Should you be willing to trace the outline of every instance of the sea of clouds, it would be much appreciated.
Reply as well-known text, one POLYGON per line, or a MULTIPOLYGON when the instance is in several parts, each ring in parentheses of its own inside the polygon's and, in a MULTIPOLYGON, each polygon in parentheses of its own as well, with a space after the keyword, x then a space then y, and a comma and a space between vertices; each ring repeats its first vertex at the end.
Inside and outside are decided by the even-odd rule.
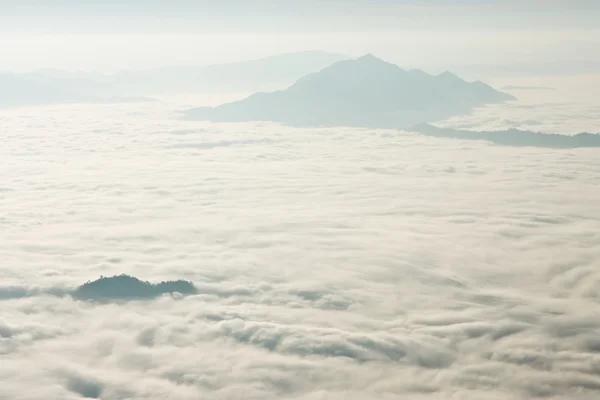
MULTIPOLYGON (((134 104, 76 105, 0 110, 0 399, 299 399, 554 399, 597 399, 600 394, 600 157, 598 149, 549 149, 500 147, 483 142, 430 138, 407 132, 342 128, 298 129, 264 123, 218 124, 177 120, 178 111, 194 104, 165 99, 158 102, 134 104), (165 279, 191 279, 201 294, 187 297, 172 295, 149 301, 97 304, 73 300, 66 292, 92 278, 124 273, 155 282, 165 279)), ((479 129, 514 127, 572 133, 600 126, 600 114, 593 102, 569 102, 556 90, 534 89, 518 89, 513 93, 526 101, 476 110, 472 115, 445 121, 446 125, 479 129)))

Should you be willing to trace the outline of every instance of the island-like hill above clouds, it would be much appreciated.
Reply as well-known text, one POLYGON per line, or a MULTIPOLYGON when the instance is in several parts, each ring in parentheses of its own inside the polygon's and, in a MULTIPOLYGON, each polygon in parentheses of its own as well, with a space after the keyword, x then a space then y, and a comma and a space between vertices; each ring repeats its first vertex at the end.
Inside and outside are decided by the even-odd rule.
POLYGON ((402 128, 468 112, 475 107, 512 100, 513 96, 498 91, 482 82, 468 82, 449 72, 438 75, 431 75, 419 70, 406 70, 369 54, 357 59, 339 61, 317 72, 304 76, 286 90, 266 93, 256 93, 245 99, 215 107, 194 108, 185 112, 185 118, 190 119, 230 122, 261 121, 272 121, 294 126, 344 126, 382 128, 402 128))
POLYGON ((73 297, 80 300, 96 300, 105 301, 120 300, 151 299, 165 294, 174 293, 179 293, 182 295, 196 294, 197 290, 195 286, 190 282, 182 280, 170 281, 164 281, 157 284, 153 284, 128 275, 122 274, 122 275, 110 277, 101 277, 100 279, 86 283, 78 287, 72 294, 73 297))

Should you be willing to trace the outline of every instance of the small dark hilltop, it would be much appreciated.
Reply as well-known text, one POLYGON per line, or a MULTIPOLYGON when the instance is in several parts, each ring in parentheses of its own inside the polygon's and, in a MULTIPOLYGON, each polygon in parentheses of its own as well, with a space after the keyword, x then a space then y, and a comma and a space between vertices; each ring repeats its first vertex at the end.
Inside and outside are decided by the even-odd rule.
POLYGON ((183 295, 191 295, 197 293, 197 289, 191 282, 182 280, 170 281, 164 281, 157 284, 153 284, 128 275, 123 274, 118 276, 108 277, 102 277, 98 280, 87 282, 76 289, 72 292, 72 297, 81 300, 111 301, 152 299, 165 294, 174 293, 179 293, 183 295))
POLYGON ((586 133, 581 133, 574 135, 568 135, 525 131, 514 129, 499 131, 471 131, 437 127, 429 124, 424 123, 415 126, 408 130, 428 136, 440 138, 446 138, 468 140, 482 140, 505 146, 524 147, 569 148, 596 147, 600 147, 600 134, 586 133))
POLYGON ((513 96, 497 91, 483 82, 468 82, 448 72, 438 75, 431 75, 419 70, 405 70, 369 54, 357 59, 339 61, 317 72, 303 77, 287 89, 282 91, 257 93, 243 100, 214 107, 204 107, 187 110, 184 114, 185 119, 230 122, 263 121, 279 122, 287 125, 311 127, 322 126, 341 126, 379 128, 404 128, 423 122, 429 122, 469 112, 475 107, 514 100, 513 96))

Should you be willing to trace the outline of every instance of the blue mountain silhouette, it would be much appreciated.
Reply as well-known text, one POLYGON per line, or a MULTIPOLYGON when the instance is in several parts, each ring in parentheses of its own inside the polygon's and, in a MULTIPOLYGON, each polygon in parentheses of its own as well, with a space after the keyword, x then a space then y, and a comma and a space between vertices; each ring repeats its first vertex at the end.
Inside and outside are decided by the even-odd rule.
POLYGON ((256 93, 243 100, 214 107, 194 108, 185 112, 185 118, 229 122, 260 121, 272 121, 295 126, 348 126, 382 128, 400 128, 468 112, 474 107, 515 99, 511 95, 497 91, 482 82, 467 82, 453 74, 448 72, 435 76, 419 70, 405 70, 369 54, 357 59, 340 61, 315 73, 303 77, 286 90, 266 93, 256 93))

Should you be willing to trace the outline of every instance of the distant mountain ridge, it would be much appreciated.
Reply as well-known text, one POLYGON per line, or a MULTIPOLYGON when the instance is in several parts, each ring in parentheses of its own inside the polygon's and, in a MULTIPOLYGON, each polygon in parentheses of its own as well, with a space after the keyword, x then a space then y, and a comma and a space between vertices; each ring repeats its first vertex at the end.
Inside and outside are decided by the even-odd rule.
POLYGON ((297 126, 346 126, 380 128, 400 128, 468 112, 474 107, 516 99, 511 95, 497 91, 483 82, 467 82, 449 72, 434 76, 419 70, 406 70, 377 58, 370 53, 357 59, 339 61, 317 72, 304 76, 286 90, 266 93, 257 93, 243 100, 211 108, 197 108, 185 111, 185 118, 230 122, 261 121, 271 121, 297 126))
POLYGON ((71 103, 91 103, 108 101, 112 102, 119 99, 144 99, 150 96, 167 94, 226 91, 247 92, 262 90, 270 90, 288 85, 305 75, 323 68, 347 57, 339 54, 317 51, 306 51, 278 55, 254 60, 203 66, 180 66, 157 68, 138 71, 124 71, 111 74, 72 72, 56 70, 44 70, 26 73, 0 73, 0 106, 20 106, 71 103))
POLYGON ((140 71, 122 71, 107 77, 106 84, 115 91, 126 93, 130 96, 143 96, 155 94, 218 91, 250 92, 260 90, 272 90, 289 84, 307 74, 321 69, 347 57, 339 54, 317 51, 306 51, 295 53, 289 53, 252 60, 202 66, 178 66, 157 68, 140 71))
POLYGON ((600 134, 596 134, 584 132, 574 135, 569 135, 524 131, 516 129, 512 129, 500 131, 477 131, 459 130, 448 128, 442 128, 424 123, 413 127, 409 130, 428 136, 439 138, 444 138, 468 140, 479 140, 491 142, 495 144, 507 146, 521 147, 532 146, 530 147, 566 148, 600 147, 600 134))

